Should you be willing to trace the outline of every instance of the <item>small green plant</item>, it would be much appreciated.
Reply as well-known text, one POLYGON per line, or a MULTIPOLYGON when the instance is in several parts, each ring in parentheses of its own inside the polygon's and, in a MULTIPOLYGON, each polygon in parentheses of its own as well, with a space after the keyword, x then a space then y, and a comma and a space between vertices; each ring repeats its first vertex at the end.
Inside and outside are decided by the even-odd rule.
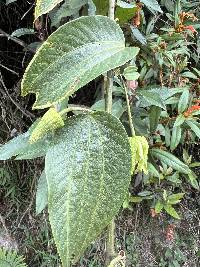
POLYGON ((0 248, 0 266, 3 267, 27 267, 27 266, 24 262, 24 261, 23 257, 19 256, 16 252, 11 250, 7 250, 3 248, 0 248))

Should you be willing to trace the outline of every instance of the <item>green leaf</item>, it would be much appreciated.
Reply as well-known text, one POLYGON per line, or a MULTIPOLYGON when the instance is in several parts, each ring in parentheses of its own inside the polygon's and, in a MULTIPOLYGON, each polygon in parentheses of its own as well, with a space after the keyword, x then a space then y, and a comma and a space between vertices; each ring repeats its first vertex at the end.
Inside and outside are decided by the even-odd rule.
POLYGON ((198 179, 197 175, 192 171, 189 173, 188 174, 188 178, 190 183, 193 187, 194 188, 197 190, 199 190, 200 188, 199 184, 197 179, 198 179))
POLYGON ((124 1, 118 0, 117 1, 117 3, 116 3, 119 7, 127 9, 135 7, 136 7, 138 6, 134 3, 128 3, 124 1))
POLYGON ((173 127, 172 132, 171 138, 170 149, 172 151, 177 147, 180 142, 182 134, 182 131, 180 126, 176 126, 178 127, 173 127))
POLYGON ((38 185, 36 195, 36 213, 37 215, 43 211, 47 205, 48 203, 48 187, 45 172, 43 171, 38 181, 38 185))
POLYGON ((60 3, 64 0, 36 0, 35 15, 34 13, 35 20, 40 16, 49 12, 50 11, 60 3))
POLYGON ((148 171, 149 175, 150 175, 154 177, 158 177, 159 179, 159 175, 160 176, 158 171, 154 166, 154 165, 149 162, 147 164, 148 168, 148 171))
POLYGON ((138 28, 133 26, 132 24, 130 27, 131 28, 132 36, 132 37, 136 37, 134 38, 142 44, 142 45, 146 45, 147 43, 146 37, 140 32, 138 28))
MULTIPOLYGON (((0 266, 3 267, 28 267, 24 261, 24 258, 21 256, 16 254, 18 253, 14 250, 6 248, 7 246, 10 247, 6 244, 10 244, 6 242, 7 241, 3 239, 3 243, 1 240, 1 243, 5 244, 5 248, 3 247, 0 248, 0 266)), ((7 239, 9 240, 8 237, 7 239)))
POLYGON ((196 75, 189 71, 182 73, 181 76, 194 79, 198 79, 198 77, 196 75))
POLYGON ((44 115, 41 119, 38 124, 32 132, 32 133, 29 140, 31 142, 29 143, 34 143, 45 136, 50 132, 54 132, 55 130, 64 126, 64 122, 61 116, 55 109, 56 108, 50 108, 44 115))
POLYGON ((123 74, 126 80, 137 80, 139 78, 140 74, 136 71, 136 67, 134 66, 128 66, 128 67, 124 69, 124 73, 123 74))
POLYGON ((167 125, 165 128, 165 143, 166 147, 169 147, 171 142, 171 132, 169 127, 167 125))
POLYGON ((5 144, 0 146, 0 160, 7 160, 19 154, 21 150, 22 150, 27 147, 29 136, 29 134, 27 133, 23 134, 22 134, 12 139, 8 142, 5 144))
POLYGON ((150 130, 151 132, 155 132, 157 128, 159 121, 161 113, 161 108, 156 106, 152 106, 150 109, 149 119, 150 123, 150 130))
POLYGON ((30 34, 34 34, 35 33, 34 29, 22 28, 20 28, 18 29, 13 32, 12 32, 11 36, 14 37, 20 37, 24 35, 30 34))
POLYGON ((163 203, 158 200, 156 203, 155 207, 155 211, 156 213, 160 213, 164 206, 163 203))
POLYGON ((145 4, 143 5, 147 5, 146 6, 150 11, 154 10, 155 11, 159 11, 157 12, 163 13, 163 12, 160 7, 160 6, 157 1, 158 0, 142 0, 141 2, 145 4))
POLYGON ((78 13, 82 6, 86 4, 89 1, 87 0, 66 0, 62 5, 53 9, 49 14, 49 16, 51 20, 51 26, 55 26, 58 27, 60 26, 60 22, 62 18, 74 15, 78 13))
POLYGON ((106 16, 108 14, 109 4, 108 0, 100 0, 102 1, 97 0, 93 0, 94 3, 96 7, 96 14, 99 15, 104 15, 106 16))
POLYGON ((184 193, 176 193, 178 194, 173 194, 168 196, 167 200, 169 204, 176 204, 180 202, 184 195, 184 193))
POLYGON ((164 208, 167 213, 173 217, 177 219, 180 219, 180 217, 174 208, 169 204, 170 205, 164 205, 164 208))
POLYGON ((132 196, 129 198, 129 202, 135 203, 139 203, 142 202, 143 198, 138 196, 132 196))
POLYGON ((130 7, 132 8, 123 8, 119 6, 117 6, 115 10, 115 17, 119 20, 119 24, 122 25, 129 22, 134 16, 136 8, 130 7))
POLYGON ((48 149, 52 144, 52 135, 48 135, 48 136, 43 138, 39 141, 33 144, 29 144, 29 139, 31 135, 32 132, 38 124, 39 120, 33 123, 33 124, 26 133, 20 135, 12 139, 8 142, 5 144, 0 146, 0 160, 5 160, 9 159, 13 157, 17 157, 14 159, 31 159, 45 156, 46 153, 48 149))
POLYGON ((8 5, 12 3, 18 1, 16 0, 6 0, 6 5, 8 5))
POLYGON ((191 172, 191 171, 187 165, 186 165, 176 157, 170 153, 162 150, 160 149, 153 148, 152 150, 151 148, 152 155, 158 159, 162 162, 171 167, 175 170, 176 170, 182 173, 187 174, 191 172))
POLYGON ((200 137, 200 128, 197 123, 195 123, 191 120, 185 120, 185 121, 187 124, 196 135, 199 139, 200 137))
POLYGON ((138 95, 147 102, 147 106, 150 105, 159 107, 165 110, 166 110, 166 107, 163 101, 159 95, 157 94, 153 94, 151 90, 138 90, 137 92, 137 96, 138 95))
MULTIPOLYGON (((118 99, 118 100, 113 102, 112 109, 112 115, 118 118, 120 118, 126 109, 127 108, 123 106, 122 99, 118 99)), ((97 111, 105 111, 105 99, 102 99, 95 102, 95 104, 91 106, 91 109, 97 111)))
POLYGON ((36 94, 36 101, 33 108, 45 108, 51 106, 70 96, 76 91, 100 75, 114 68, 119 67, 135 57, 139 51, 139 48, 133 47, 125 47, 125 41, 123 33, 118 24, 107 17, 101 16, 84 16, 67 23, 62 26, 49 37, 43 44, 37 52, 26 70, 22 83, 22 96, 26 95, 31 92, 36 94))
POLYGON ((189 99, 189 90, 184 90, 180 98, 178 105, 178 110, 179 114, 185 111, 187 107, 189 99))
POLYGON ((64 267, 69 267, 71 260, 75 263, 91 242, 97 238, 102 231, 110 222, 117 213, 127 194, 131 175, 131 152, 128 137, 125 130, 119 120, 113 116, 103 112, 91 113, 93 114, 78 115, 67 120, 65 126, 59 131, 61 133, 56 145, 51 148, 47 153, 45 164, 45 170, 48 186, 48 205, 50 221, 54 238, 64 267))
POLYGON ((174 128, 175 127, 179 126, 183 124, 185 120, 185 116, 183 114, 179 114, 176 119, 174 124, 174 128))

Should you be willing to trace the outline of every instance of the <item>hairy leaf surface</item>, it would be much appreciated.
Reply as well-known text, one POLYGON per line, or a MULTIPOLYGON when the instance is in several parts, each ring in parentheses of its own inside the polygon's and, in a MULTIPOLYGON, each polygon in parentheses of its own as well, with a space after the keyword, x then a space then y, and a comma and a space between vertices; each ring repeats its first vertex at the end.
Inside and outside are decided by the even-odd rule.
POLYGON ((49 135, 34 143, 35 144, 30 144, 29 141, 31 134, 37 126, 40 121, 40 120, 35 121, 33 124, 26 133, 20 135, 12 139, 8 142, 3 145, 0 145, 0 160, 7 160, 13 157, 17 157, 14 159, 31 159, 39 157, 45 156, 48 149, 51 146, 52 142, 52 135, 49 134, 49 135))
POLYGON ((61 2, 64 0, 38 0, 36 1, 35 14, 35 20, 40 16, 49 12, 50 11, 61 2))
POLYGON ((109 223, 118 211, 127 193, 131 174, 131 154, 130 147, 127 135, 119 120, 113 116, 103 112, 98 112, 87 115, 80 115, 70 118, 61 130, 60 141, 53 147, 48 152, 46 157, 45 168, 48 186, 48 205, 51 227, 57 247, 63 263, 63 267, 69 267, 71 260, 76 261, 92 241, 96 239, 101 232, 109 223))
POLYGON ((48 203, 48 189, 47 182, 46 178, 45 171, 43 171, 38 181, 38 185, 36 195, 36 213, 37 215, 42 212, 47 205, 48 203))
POLYGON ((55 108, 50 108, 44 115, 41 119, 38 124, 32 132, 32 133, 29 140, 31 142, 29 143, 34 143, 45 136, 50 132, 52 132, 59 128, 63 127, 64 126, 64 122, 61 116, 56 110, 55 108))
POLYGON ((107 17, 101 16, 81 17, 62 26, 49 37, 42 45, 33 58, 27 69, 22 82, 22 95, 26 95, 31 92, 36 94, 36 102, 33 107, 36 108, 46 108, 73 94, 77 90, 82 87, 95 78, 109 70, 124 64, 131 59, 135 57, 140 49, 133 47, 125 47, 125 41, 123 33, 118 24, 107 17))

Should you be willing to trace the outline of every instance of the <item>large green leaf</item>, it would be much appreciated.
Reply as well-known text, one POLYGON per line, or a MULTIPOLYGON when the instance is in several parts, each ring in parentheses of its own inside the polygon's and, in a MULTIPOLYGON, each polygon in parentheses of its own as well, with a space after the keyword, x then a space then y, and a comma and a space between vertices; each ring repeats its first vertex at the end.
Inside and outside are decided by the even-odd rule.
POLYGON ((187 165, 185 164, 172 154, 166 151, 164 151, 160 149, 153 148, 152 150, 151 148, 151 152, 154 157, 158 159, 165 164, 171 167, 175 170, 179 171, 179 172, 187 174, 191 172, 191 171, 187 165))
POLYGON ((39 49, 26 70, 22 83, 22 95, 26 95, 31 92, 36 94, 36 102, 33 108, 46 108, 73 94, 77 90, 95 78, 109 70, 124 64, 131 59, 135 57, 140 49, 133 47, 125 47, 125 41, 123 33, 118 24, 107 17, 101 16, 85 16, 77 19, 63 25, 48 38, 39 49))
POLYGON ((131 171, 131 154, 130 147, 127 135, 120 121, 115 117, 104 112, 99 112, 86 115, 79 115, 76 117, 71 117, 60 131, 59 142, 47 152, 45 164, 45 169, 48 186, 48 202, 49 216, 53 234, 64 267, 69 267, 71 260, 74 262, 79 258, 90 243, 97 238, 102 231, 109 223, 118 211, 126 195, 130 181, 131 171))
POLYGON ((0 145, 0 160, 7 160, 13 157, 16 157, 16 159, 31 159, 39 157, 45 156, 48 149, 51 146, 52 142, 52 134, 50 134, 43 138, 39 141, 32 144, 29 143, 29 140, 32 133, 37 126, 40 120, 37 120, 30 128, 26 133, 22 134, 12 139, 4 145, 0 145))
POLYGON ((35 20, 40 16, 49 12, 50 11, 61 2, 64 0, 36 0, 35 15, 35 20))

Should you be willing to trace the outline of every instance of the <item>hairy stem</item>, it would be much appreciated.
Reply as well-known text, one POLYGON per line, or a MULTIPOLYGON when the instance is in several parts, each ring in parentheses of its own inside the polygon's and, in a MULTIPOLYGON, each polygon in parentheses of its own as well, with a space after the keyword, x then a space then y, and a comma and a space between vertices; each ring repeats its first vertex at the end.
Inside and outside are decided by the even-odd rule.
POLYGON ((128 90, 126 85, 124 81, 123 80, 123 85, 125 92, 127 107, 128 116, 129 122, 130 127, 132 136, 133 136, 137 135, 135 133, 134 125, 133 124, 131 111, 130 104, 128 96, 128 90))
POLYGON ((115 225, 114 218, 109 225, 107 229, 107 234, 106 251, 106 255, 105 266, 107 267, 116 255, 115 250, 115 225))
MULTIPOLYGON (((115 256, 115 225, 114 218, 109 225, 107 229, 106 251, 106 255, 105 266, 107 267, 115 256)), ((110 70, 107 74, 107 81, 106 96, 105 100, 106 106, 106 110, 108 113, 112 113, 112 98, 113 78, 113 72, 111 71, 110 70)), ((115 8, 115 0, 109 0, 109 8, 108 15, 110 19, 114 20, 115 8)))

